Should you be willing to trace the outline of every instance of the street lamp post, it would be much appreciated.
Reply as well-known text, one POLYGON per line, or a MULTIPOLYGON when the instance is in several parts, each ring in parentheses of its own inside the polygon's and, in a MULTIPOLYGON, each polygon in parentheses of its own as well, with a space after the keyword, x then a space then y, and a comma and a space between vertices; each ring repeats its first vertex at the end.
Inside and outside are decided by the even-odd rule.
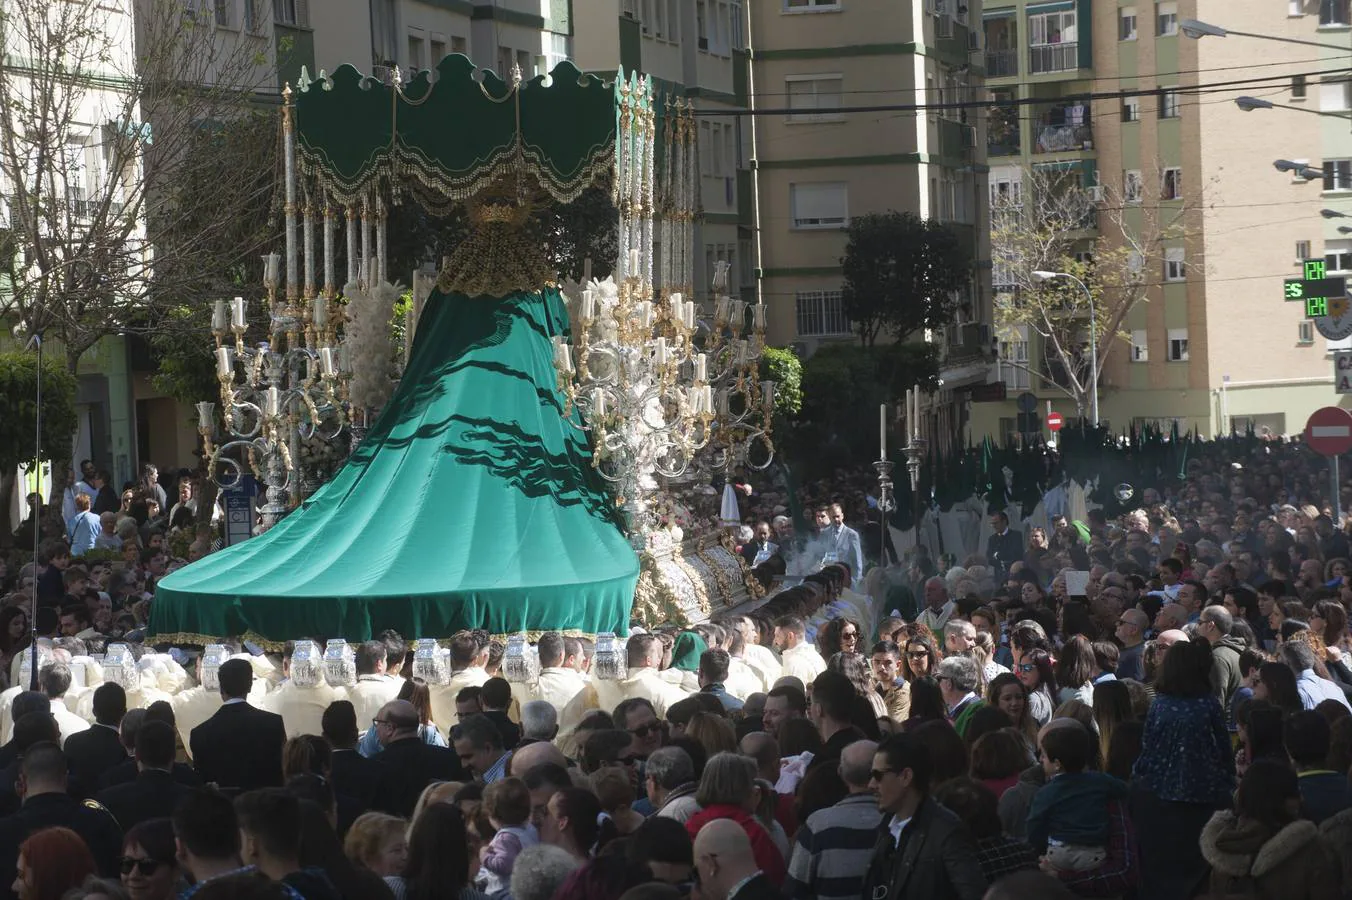
POLYGON ((1345 53, 1348 49, 1337 45, 1272 35, 1231 30, 1223 27, 1193 19, 1184 19, 1179 24, 1180 31, 1187 37, 1198 40, 1208 36, 1218 37, 1237 36, 1324 48, 1345 53))
POLYGON ((1328 118, 1342 119, 1346 120, 1352 117, 1352 113, 1344 112, 1323 111, 1290 104, 1275 103, 1265 99, 1246 95, 1235 98, 1235 103, 1241 111, 1249 112, 1257 110, 1265 110, 1277 108, 1296 111, 1328 118))
POLYGON ((1088 301, 1090 317, 1090 343, 1091 365, 1090 375, 1091 387, 1091 422, 1096 429, 1099 424, 1099 405, 1097 380, 1098 372, 1095 305, 1092 293, 1082 280, 1070 273, 1044 270, 1036 270, 1031 275, 1036 282, 1042 283, 1058 278, 1064 278, 1073 282, 1083 290, 1088 301))

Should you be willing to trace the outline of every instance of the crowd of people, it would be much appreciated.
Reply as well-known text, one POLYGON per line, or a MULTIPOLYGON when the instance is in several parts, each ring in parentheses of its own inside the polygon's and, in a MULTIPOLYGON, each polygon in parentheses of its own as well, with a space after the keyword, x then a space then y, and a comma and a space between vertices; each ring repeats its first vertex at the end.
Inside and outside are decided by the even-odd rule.
POLYGON ((100 590, 111 564, 82 565, 58 540, 32 570, 0 573, 9 601, 0 619, 9 689, 0 694, 0 889, 24 900, 218 898, 588 900, 823 898, 850 900, 1240 897, 1327 900, 1352 896, 1352 638, 1352 548, 1299 456, 1277 446, 1238 460, 1199 454, 1178 477, 1140 491, 1138 510, 1022 529, 994 512, 987 546, 961 559, 920 548, 903 563, 853 575, 868 552, 840 506, 824 502, 809 508, 814 531, 800 534, 787 518, 755 522, 740 549, 770 590, 764 602, 691 627, 638 628, 615 649, 562 633, 543 633, 522 656, 481 630, 450 636, 444 660, 420 658, 405 637, 389 632, 353 647, 350 670, 319 659, 320 635, 271 653, 246 642, 225 642, 225 659, 137 642, 137 613, 173 557, 153 551, 140 592, 100 590), (22 613, 33 590, 52 614, 31 646, 22 613), (112 637, 127 645, 131 659, 100 657, 112 637))

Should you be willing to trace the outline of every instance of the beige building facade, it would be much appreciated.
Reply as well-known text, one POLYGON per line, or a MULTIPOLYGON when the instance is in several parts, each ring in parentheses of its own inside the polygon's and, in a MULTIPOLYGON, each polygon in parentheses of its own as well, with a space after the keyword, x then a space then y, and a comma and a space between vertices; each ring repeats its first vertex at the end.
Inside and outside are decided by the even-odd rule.
MULTIPOLYGON (((1180 24, 1192 18, 1234 31, 1352 48, 1347 3, 1247 0, 1052 2, 988 0, 984 24, 988 82, 994 100, 1022 100, 1015 130, 992 127, 989 151, 992 191, 1011 191, 1024 173, 1040 165, 1081 165, 1087 184, 1105 185, 1120 203, 1133 179, 1142 191, 1159 192, 1158 210, 1180 216, 1185 232, 1166 243, 1158 271, 1147 271, 1148 299, 1130 310, 1100 378, 1100 418, 1115 431, 1147 423, 1215 436, 1251 426, 1278 434, 1299 432, 1315 408, 1340 402, 1333 388, 1332 351, 1352 344, 1320 335, 1300 304, 1282 302, 1282 280, 1300 276, 1302 259, 1328 257, 1330 274, 1352 274, 1352 243, 1336 229, 1352 223, 1320 216, 1321 208, 1352 216, 1352 134, 1347 117, 1351 97, 1346 80, 1324 79, 1320 72, 1346 68, 1346 52, 1241 36, 1189 38, 1180 24), (1331 159, 1329 178, 1300 179, 1273 169, 1278 159, 1301 160, 1315 167, 1331 159), (1297 108, 1244 111, 1234 101, 1245 94, 1297 108)), ((1070 418, 1076 409, 1061 390, 1002 361, 1015 360, 1039 369, 1043 349, 1026 330, 1001 333, 994 379, 1005 381, 1009 401, 972 405, 973 437, 1015 432, 1015 396, 1026 391, 1070 418)), ((1130 227, 1138 212, 1127 202, 1124 217, 1130 227)))
POLYGON ((958 400, 965 385, 984 381, 989 366, 977 364, 990 347, 990 283, 984 118, 983 59, 978 52, 982 3, 963 0, 925 0, 901 5, 887 0, 751 0, 749 25, 752 95, 756 110, 751 160, 758 221, 760 290, 770 309, 769 340, 811 353, 825 342, 857 340, 841 308, 841 265, 850 217, 872 212, 905 211, 953 225, 969 244, 978 267, 967 294, 966 323, 930 337, 945 342, 943 401, 958 400))

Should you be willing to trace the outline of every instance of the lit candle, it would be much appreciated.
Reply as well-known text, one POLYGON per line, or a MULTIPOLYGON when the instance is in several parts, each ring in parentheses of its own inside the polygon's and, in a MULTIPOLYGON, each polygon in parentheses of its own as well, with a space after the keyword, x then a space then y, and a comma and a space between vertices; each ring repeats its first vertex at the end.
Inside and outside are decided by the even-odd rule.
POLYGON ((887 407, 885 402, 880 407, 880 459, 887 459, 886 448, 886 413, 887 407))
POLYGON ((218 376, 225 378, 229 378, 233 377, 234 365, 234 353, 232 349, 227 347, 221 347, 216 350, 218 376))
POLYGON ((265 406, 266 415, 270 417, 276 417, 280 416, 281 408, 281 398, 279 389, 275 385, 269 387, 267 391, 265 406))
POLYGON ((328 318, 327 299, 323 296, 317 296, 313 302, 313 324, 315 328, 320 329, 325 328, 328 323, 328 318))
POLYGON ((695 355, 694 360, 694 380, 698 383, 704 383, 707 379, 707 367, 706 356, 703 352, 695 355))
POLYGON ((683 302, 679 294, 673 294, 669 300, 669 317, 672 322, 683 322, 683 302))
POLYGON ((583 321, 589 321, 594 317, 595 311, 595 293, 591 290, 583 290, 582 295, 582 300, 581 313, 583 321))
POLYGON ((333 377, 336 373, 336 363, 334 351, 331 347, 322 347, 319 351, 319 355, 322 375, 329 377, 333 377))
POLYGON ((654 356, 654 362, 659 366, 665 366, 668 361, 668 351, 666 337, 658 336, 655 341, 654 356))
POLYGON ((692 302, 683 304, 684 322, 686 328, 692 331, 695 327, 695 304, 692 302))
POLYGON ((641 255, 639 249, 630 249, 628 253, 628 273, 629 277, 636 278, 640 277, 640 265, 641 255))
POLYGON ((214 410, 214 402, 204 401, 196 404, 199 415, 199 429, 203 431, 210 431, 212 427, 212 423, 214 410))
POLYGON ((599 387, 593 391, 592 404, 592 415, 597 419, 603 418, 606 414, 606 403, 604 390, 599 387))
POLYGON ((212 321, 212 331, 216 333, 223 333, 227 330, 229 321, 229 314, 227 301, 223 299, 219 299, 214 302, 212 321))
POLYGON ((243 330, 246 326, 246 313, 247 309, 245 300, 240 297, 235 297, 232 302, 232 328, 243 330))

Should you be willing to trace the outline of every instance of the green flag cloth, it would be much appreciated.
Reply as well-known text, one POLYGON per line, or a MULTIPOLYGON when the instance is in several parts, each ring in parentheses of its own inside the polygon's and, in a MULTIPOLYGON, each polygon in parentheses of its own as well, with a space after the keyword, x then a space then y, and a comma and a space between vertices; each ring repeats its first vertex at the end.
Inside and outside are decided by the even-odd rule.
POLYGON ((269 643, 312 636, 365 640, 389 627, 409 638, 448 636, 461 628, 485 628, 495 635, 552 630, 589 635, 604 631, 625 633, 639 569, 638 557, 615 523, 610 503, 591 464, 590 447, 575 410, 565 414, 553 362, 551 336, 565 332, 567 316, 561 295, 553 289, 498 298, 432 294, 421 317, 412 358, 393 398, 338 474, 272 530, 187 566, 159 581, 150 624, 152 641, 199 643, 226 636, 249 635, 269 643))

